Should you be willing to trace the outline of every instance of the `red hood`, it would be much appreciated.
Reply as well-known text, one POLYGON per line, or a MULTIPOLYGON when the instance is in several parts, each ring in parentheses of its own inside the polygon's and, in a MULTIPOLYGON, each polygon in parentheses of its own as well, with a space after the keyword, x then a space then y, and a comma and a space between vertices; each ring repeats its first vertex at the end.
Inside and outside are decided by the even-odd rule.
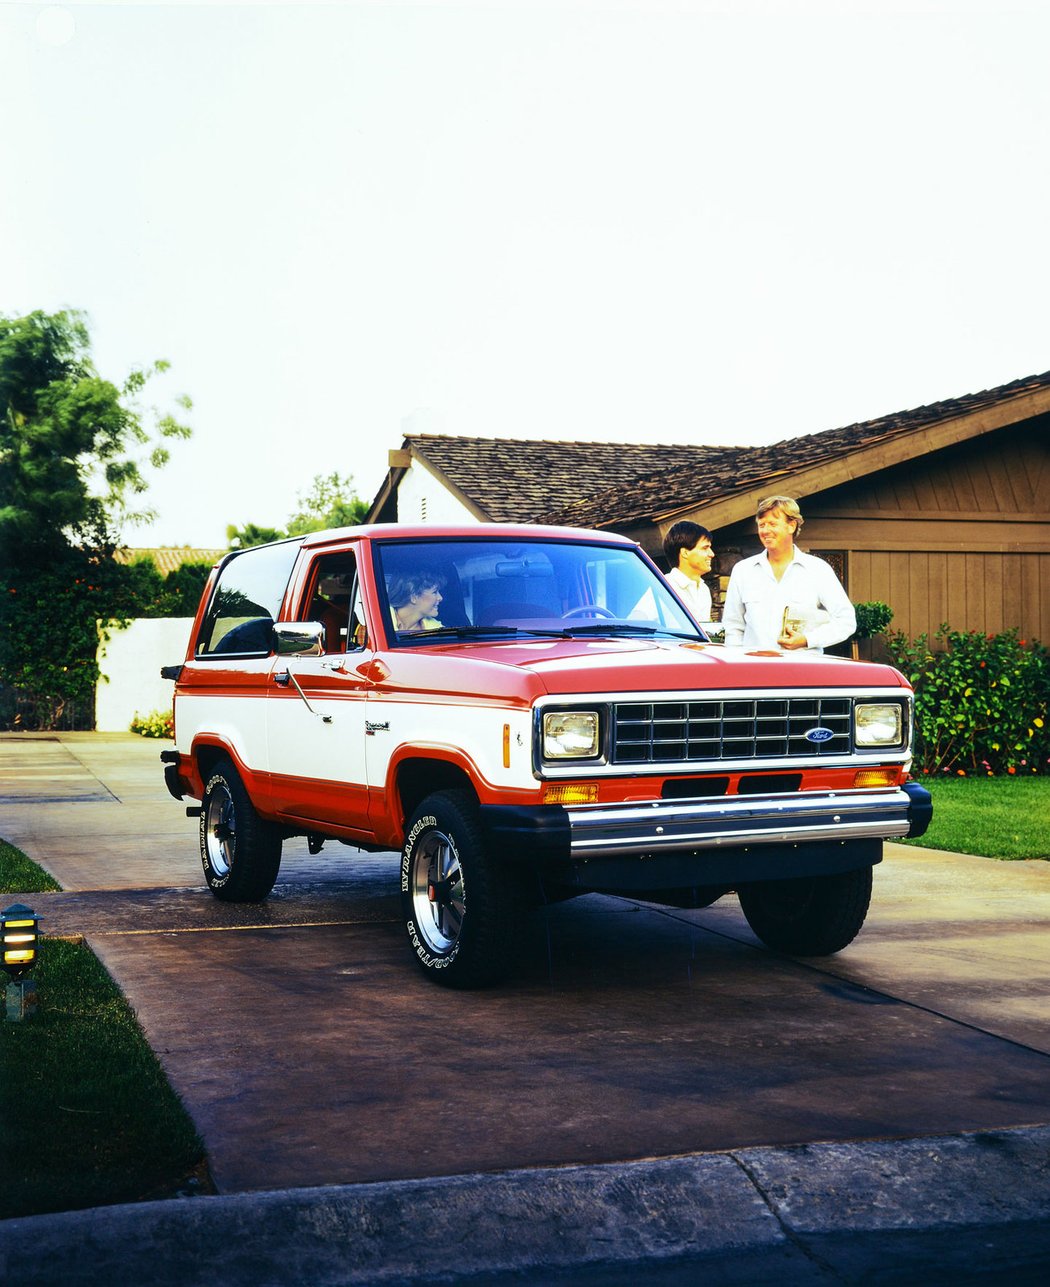
POLYGON ((760 656, 745 653, 742 649, 664 641, 602 641, 585 645, 586 664, 581 664, 579 654, 555 656, 525 664, 535 671, 549 692, 586 692, 627 688, 680 690, 699 689, 751 689, 797 687, 880 687, 904 685, 903 677, 890 667, 817 654, 760 656))
POLYGON ((815 654, 762 656, 716 645, 702 646, 673 640, 606 639, 538 640, 437 645, 411 652, 385 652, 390 687, 479 694, 528 702, 540 695, 667 691, 808 688, 852 689, 907 686, 902 676, 889 666, 815 654))

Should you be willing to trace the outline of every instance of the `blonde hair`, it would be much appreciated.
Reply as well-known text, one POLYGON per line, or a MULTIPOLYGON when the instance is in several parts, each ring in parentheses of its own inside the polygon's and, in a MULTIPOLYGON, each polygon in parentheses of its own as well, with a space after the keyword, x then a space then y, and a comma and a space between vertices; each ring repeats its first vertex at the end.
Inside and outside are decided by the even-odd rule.
POLYGON ((795 521, 795 536, 800 533, 805 522, 796 499, 784 496, 775 495, 760 500, 757 507, 756 520, 773 510, 779 510, 790 520, 795 521))

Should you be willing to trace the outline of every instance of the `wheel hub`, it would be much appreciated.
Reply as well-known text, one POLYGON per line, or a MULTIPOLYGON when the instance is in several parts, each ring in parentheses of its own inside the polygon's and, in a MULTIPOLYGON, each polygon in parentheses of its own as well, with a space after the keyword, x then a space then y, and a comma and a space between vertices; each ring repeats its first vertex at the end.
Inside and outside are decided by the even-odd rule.
POLYGON ((447 879, 434 879, 428 883, 427 896, 430 903, 444 905, 450 901, 452 892, 452 882, 447 879))

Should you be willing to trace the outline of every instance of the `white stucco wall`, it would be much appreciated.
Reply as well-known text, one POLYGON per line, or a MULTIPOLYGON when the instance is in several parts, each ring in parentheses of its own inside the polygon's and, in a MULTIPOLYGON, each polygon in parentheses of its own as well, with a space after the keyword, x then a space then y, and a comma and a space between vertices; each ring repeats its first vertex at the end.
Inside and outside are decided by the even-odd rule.
POLYGON ((176 664, 184 660, 192 618, 134 619, 126 629, 110 629, 108 641, 99 642, 98 660, 102 676, 96 690, 96 728, 100 731, 127 731, 135 714, 146 715, 154 711, 171 709, 173 682, 159 677, 161 665, 176 664))
POLYGON ((405 523, 473 523, 478 521, 475 515, 457 499, 426 469, 414 460, 400 480, 397 493, 397 505, 398 521, 405 523))

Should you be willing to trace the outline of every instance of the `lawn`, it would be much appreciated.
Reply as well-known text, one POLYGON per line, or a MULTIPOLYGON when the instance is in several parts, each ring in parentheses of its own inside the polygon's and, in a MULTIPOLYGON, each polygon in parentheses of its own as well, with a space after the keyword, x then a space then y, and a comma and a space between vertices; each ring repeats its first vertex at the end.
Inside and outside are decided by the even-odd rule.
MULTIPOLYGON (((34 1214, 211 1191, 203 1145, 180 1100, 169 1085, 126 1000, 92 952, 82 943, 48 937, 43 933, 39 962, 32 975, 38 997, 37 1014, 18 1023, 0 1017, 0 1219, 34 1214)), ((31 904, 28 894, 58 886, 18 850, 0 841, 0 893, 31 904)))
POLYGON ((925 847, 1003 859, 1050 859, 1050 776, 935 777, 931 775, 918 778, 931 792, 934 809, 932 824, 926 835, 910 843, 925 847))
POLYGON ((5 893, 16 893, 23 894, 46 891, 58 891, 61 887, 36 864, 27 857, 19 850, 5 841, 0 839, 0 897, 5 893))

